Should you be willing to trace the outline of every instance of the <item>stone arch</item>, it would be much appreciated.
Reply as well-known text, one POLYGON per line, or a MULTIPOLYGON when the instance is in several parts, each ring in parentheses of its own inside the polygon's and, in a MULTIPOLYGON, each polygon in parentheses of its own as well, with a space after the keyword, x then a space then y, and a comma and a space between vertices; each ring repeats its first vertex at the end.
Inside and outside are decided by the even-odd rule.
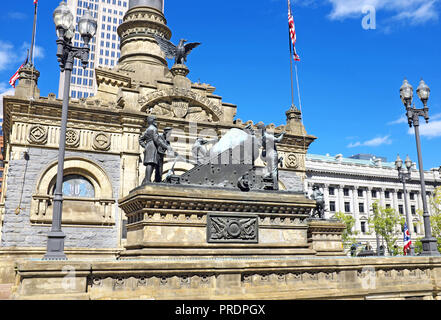
MULTIPOLYGON (((64 164, 64 176, 76 174, 83 176, 91 182, 95 190, 95 198, 113 198, 113 191, 111 182, 106 173, 101 167, 89 159, 77 157, 66 157, 64 164)), ((50 194, 55 184, 58 162, 54 161, 45 169, 38 180, 36 187, 36 194, 50 194)))
POLYGON ((166 89, 153 92, 147 95, 141 97, 138 101, 141 107, 140 112, 146 112, 148 108, 153 107, 161 102, 166 102, 171 103, 174 101, 184 101, 202 108, 203 110, 207 112, 213 116, 213 121, 217 122, 221 120, 223 116, 223 112, 222 108, 213 103, 210 99, 202 95, 197 93, 190 90, 185 90, 174 88, 170 89, 166 89))
MULTIPOLYGON (((78 175, 85 178, 93 185, 94 191, 94 198, 67 197, 63 197, 63 214, 62 219, 64 224, 83 225, 111 225, 115 224, 114 214, 116 202, 113 196, 113 190, 111 181, 104 169, 94 162, 86 158, 78 157, 66 157, 64 165, 64 177, 71 175, 78 175)), ((35 187, 35 192, 32 196, 30 222, 48 224, 52 222, 53 198, 53 190, 56 182, 57 168, 57 161, 54 161, 45 168, 40 175, 35 187)))

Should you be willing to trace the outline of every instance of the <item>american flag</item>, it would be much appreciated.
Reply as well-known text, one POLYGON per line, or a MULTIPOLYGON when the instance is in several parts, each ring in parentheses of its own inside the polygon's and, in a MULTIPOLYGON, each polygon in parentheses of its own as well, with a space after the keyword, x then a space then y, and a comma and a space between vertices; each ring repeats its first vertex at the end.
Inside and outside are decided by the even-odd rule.
POLYGON ((300 61, 300 58, 297 53, 296 50, 295 46, 296 42, 296 33, 294 20, 291 9, 290 0, 288 0, 288 14, 289 30, 292 43, 293 47, 294 55, 294 60, 296 61, 300 61))
POLYGON ((407 255, 408 250, 409 250, 412 243, 411 239, 410 238, 410 233, 407 224, 405 224, 404 227, 404 255, 407 255))
POLYGON ((18 69, 12 77, 10 78, 9 83, 13 88, 15 88, 15 84, 19 77, 19 72, 28 62, 28 56, 25 61, 18 69))

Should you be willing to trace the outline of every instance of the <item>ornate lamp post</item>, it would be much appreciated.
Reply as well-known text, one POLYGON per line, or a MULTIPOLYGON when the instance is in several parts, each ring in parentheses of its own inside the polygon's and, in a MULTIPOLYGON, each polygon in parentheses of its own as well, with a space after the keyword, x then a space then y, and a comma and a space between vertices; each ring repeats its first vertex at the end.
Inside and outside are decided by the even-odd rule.
POLYGON ((58 7, 54 10, 53 17, 58 37, 57 42, 57 55, 60 66, 60 70, 65 73, 63 96, 62 112, 57 174, 54 196, 54 202, 52 222, 52 226, 48 236, 47 251, 44 257, 45 260, 67 260, 66 255, 64 253, 64 242, 65 236, 61 229, 62 214, 63 196, 62 188, 64 171, 64 164, 66 137, 66 132, 70 89, 71 75, 75 58, 80 59, 84 68, 88 66, 89 52, 90 52, 89 43, 95 34, 97 29, 97 23, 93 18, 90 10, 87 10, 83 17, 78 21, 78 30, 84 42, 84 47, 76 47, 72 45, 72 39, 75 33, 74 18, 67 5, 63 0, 58 7))
POLYGON ((424 117, 428 124, 429 118, 427 103, 430 95, 430 89, 422 79, 417 89, 417 93, 424 106, 424 109, 416 109, 414 104, 412 107, 413 95, 413 87, 409 84, 407 80, 404 80, 402 87, 400 89, 400 96, 403 103, 406 108, 408 121, 410 127, 414 126, 416 139, 421 186, 421 191, 423 206, 423 214, 425 234, 425 238, 422 239, 423 250, 421 255, 430 256, 440 255, 437 249, 437 240, 432 235, 430 220, 430 216, 428 212, 423 164, 421 152, 421 144, 419 130, 419 117, 424 117))
MULTIPOLYGON (((398 154, 396 161, 395 162, 395 168, 396 168, 398 172, 398 176, 400 181, 403 185, 403 192, 404 196, 405 208, 406 222, 409 229, 409 234, 411 237, 411 227, 410 223, 411 221, 408 208, 407 191, 406 186, 406 182, 411 180, 411 174, 412 162, 408 155, 405 161, 405 165, 407 169, 407 173, 406 171, 402 171, 403 163, 401 159, 398 154)), ((413 243, 410 247, 410 255, 414 255, 414 248, 413 243)))

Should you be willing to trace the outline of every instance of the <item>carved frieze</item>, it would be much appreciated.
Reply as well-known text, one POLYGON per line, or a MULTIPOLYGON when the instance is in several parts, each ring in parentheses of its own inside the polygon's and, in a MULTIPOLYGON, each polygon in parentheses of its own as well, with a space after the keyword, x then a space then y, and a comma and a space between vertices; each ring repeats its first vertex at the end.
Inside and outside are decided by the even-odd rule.
POLYGON ((75 148, 79 146, 80 139, 80 135, 78 130, 71 129, 67 129, 66 134, 66 145, 69 147, 73 147, 75 148))
POLYGON ((285 166, 288 168, 297 169, 299 166, 299 160, 296 154, 292 153, 288 153, 290 154, 286 154, 284 158, 285 162, 285 166))
POLYGON ((110 134, 102 132, 98 132, 100 133, 95 133, 93 139, 93 147, 95 150, 106 151, 110 149, 111 142, 110 135, 110 134))
POLYGON ((43 145, 47 143, 48 135, 48 130, 46 126, 38 125, 34 125, 30 128, 29 132, 28 141, 35 144, 43 145))
POLYGON ((207 242, 212 243, 258 243, 258 215, 236 215, 217 213, 209 213, 207 219, 207 242))

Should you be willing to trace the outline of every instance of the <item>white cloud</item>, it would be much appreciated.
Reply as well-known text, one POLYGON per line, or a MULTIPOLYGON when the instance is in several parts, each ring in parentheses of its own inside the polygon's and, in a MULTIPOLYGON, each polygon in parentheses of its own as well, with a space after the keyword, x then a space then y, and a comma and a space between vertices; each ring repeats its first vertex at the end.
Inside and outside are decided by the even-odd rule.
POLYGON ((0 83, 0 119, 3 119, 3 97, 7 95, 14 95, 15 90, 9 86, 9 84, 0 83))
POLYGON ((392 140, 391 140, 389 135, 387 136, 374 138, 370 140, 363 142, 359 142, 351 143, 346 147, 351 148, 353 148, 362 146, 369 147, 377 147, 385 144, 388 145, 392 144, 392 140))
POLYGON ((415 10, 409 10, 403 11, 397 14, 393 19, 400 20, 409 20, 413 24, 421 24, 431 20, 438 20, 438 13, 435 7, 435 3, 439 0, 426 1, 428 2, 423 4, 415 10))
POLYGON ((397 21, 406 21, 412 24, 421 24, 433 20, 437 20, 439 16, 437 5, 441 0, 325 0, 331 4, 333 8, 329 16, 331 20, 343 20, 347 18, 361 17, 363 14, 363 8, 369 6, 373 7, 378 11, 387 11, 392 14, 391 19, 397 21))
MULTIPOLYGON (((435 121, 429 122, 427 125, 422 119, 420 122, 420 135, 423 136, 430 138, 434 138, 439 137, 441 136, 441 121, 435 121)), ((408 133, 413 135, 415 134, 414 130, 416 130, 412 127, 413 128, 409 128, 408 133)), ((435 119, 440 117, 432 117, 432 119, 435 119)))
POLYGON ((13 45, 10 45, 12 44, 6 42, 0 41, 0 71, 7 69, 11 64, 12 61, 15 61, 16 58, 13 45))
POLYGON ((28 17, 27 16, 25 13, 21 12, 17 12, 13 11, 15 12, 8 12, 8 16, 10 19, 17 20, 24 20, 28 17))
POLYGON ((392 125, 399 124, 407 123, 408 121, 406 116, 404 115, 401 116, 401 117, 393 121, 389 122, 388 121, 388 125, 392 125))
MULTIPOLYGON (((401 117, 393 121, 386 123, 389 125, 401 124, 408 123, 408 120, 406 115, 402 115, 401 117)), ((434 120, 441 119, 441 113, 438 113, 431 116, 430 115, 430 120, 434 120)), ((425 120, 420 120, 423 121, 425 120)))
MULTIPOLYGON (((27 51, 30 47, 29 43, 25 42, 18 48, 14 47, 11 43, 2 41, 0 39, 0 71, 2 71, 10 68, 15 70, 10 70, 15 72, 16 69, 23 63, 26 58, 27 51)), ((44 48, 39 46, 35 46, 34 53, 34 58, 41 59, 45 58, 45 52, 44 48)))
MULTIPOLYGON (((45 52, 44 48, 36 45, 33 52, 34 56, 34 60, 35 58, 39 59, 43 59, 45 56, 45 52)), ((21 47, 22 56, 22 60, 24 60, 26 58, 27 50, 30 50, 30 43, 24 42, 21 47)))

